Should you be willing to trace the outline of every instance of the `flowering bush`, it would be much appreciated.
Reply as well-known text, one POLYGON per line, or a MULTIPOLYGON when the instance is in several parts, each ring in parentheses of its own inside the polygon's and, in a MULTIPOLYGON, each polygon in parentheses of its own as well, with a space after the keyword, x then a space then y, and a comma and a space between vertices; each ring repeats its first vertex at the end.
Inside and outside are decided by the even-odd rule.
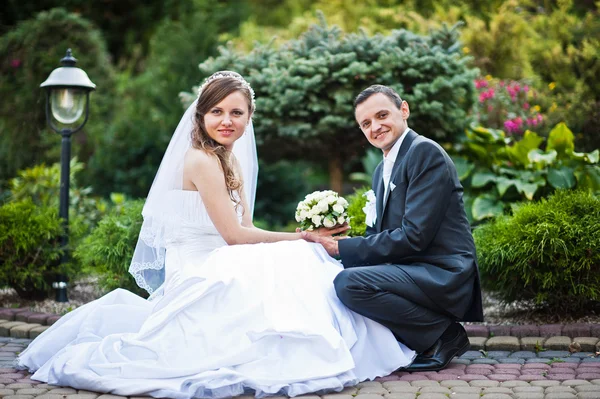
POLYGON ((537 129, 545 122, 539 105, 533 105, 537 98, 537 93, 527 84, 523 82, 507 80, 496 80, 489 75, 474 81, 479 96, 478 101, 474 108, 476 117, 480 125, 496 129, 503 129, 508 136, 521 135, 528 129, 537 129))
POLYGON ((307 195, 303 201, 299 202, 295 215, 296 221, 299 222, 302 230, 311 230, 321 227, 331 228, 345 223, 349 219, 347 214, 348 202, 334 191, 326 190, 324 191, 316 191, 307 195))

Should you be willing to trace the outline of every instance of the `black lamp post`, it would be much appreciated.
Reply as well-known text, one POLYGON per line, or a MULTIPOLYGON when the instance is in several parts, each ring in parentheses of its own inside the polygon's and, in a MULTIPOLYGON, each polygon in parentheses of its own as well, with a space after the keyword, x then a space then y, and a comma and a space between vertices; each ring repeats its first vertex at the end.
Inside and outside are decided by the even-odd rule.
MULTIPOLYGON (((61 59, 61 67, 53 70, 46 81, 39 86, 46 89, 46 116, 47 122, 51 128, 62 136, 61 159, 61 172, 59 214, 63 221, 64 231, 60 241, 63 252, 60 261, 61 265, 68 261, 69 255, 67 250, 68 242, 69 188, 70 179, 71 135, 81 129, 87 121, 89 113, 89 94, 96 86, 82 69, 75 67, 77 60, 71 55, 71 49, 68 49, 65 57, 61 59), (82 122, 78 122, 81 118, 85 111, 85 117, 82 122)), ((57 275, 57 280, 52 285, 56 290, 56 302, 67 302, 67 278, 63 275, 57 275)))

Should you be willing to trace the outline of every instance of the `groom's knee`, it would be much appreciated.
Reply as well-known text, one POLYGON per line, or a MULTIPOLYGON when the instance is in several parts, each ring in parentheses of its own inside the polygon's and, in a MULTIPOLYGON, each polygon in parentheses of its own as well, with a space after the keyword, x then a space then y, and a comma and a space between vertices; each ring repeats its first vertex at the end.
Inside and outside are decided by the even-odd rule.
POLYGON ((351 274, 350 269, 344 269, 335 277, 334 281, 334 285, 336 293, 341 302, 347 306, 349 306, 353 302, 353 298, 351 286, 352 285, 351 278, 351 274))

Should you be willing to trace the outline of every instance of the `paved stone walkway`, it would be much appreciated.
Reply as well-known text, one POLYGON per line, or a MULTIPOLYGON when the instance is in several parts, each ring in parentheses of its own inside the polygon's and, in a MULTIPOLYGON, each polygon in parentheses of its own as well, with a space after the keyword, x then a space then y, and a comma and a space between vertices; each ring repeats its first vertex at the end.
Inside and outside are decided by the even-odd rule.
MULTIPOLYGON (((595 352, 543 351, 481 351, 468 352, 456 359, 444 370, 437 372, 424 372, 416 373, 400 372, 372 381, 362 383, 334 394, 304 396, 305 399, 493 399, 600 399, 600 358, 595 352)), ((119 399, 123 397, 63 387, 57 387, 31 380, 27 372, 14 369, 13 362, 16 357, 32 340, 10 337, 0 337, 0 399, 119 399)))

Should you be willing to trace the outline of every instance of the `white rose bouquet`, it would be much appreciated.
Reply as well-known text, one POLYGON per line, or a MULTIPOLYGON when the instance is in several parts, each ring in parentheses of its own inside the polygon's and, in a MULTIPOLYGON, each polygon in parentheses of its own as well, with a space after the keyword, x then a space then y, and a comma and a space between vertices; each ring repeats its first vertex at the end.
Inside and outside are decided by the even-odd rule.
POLYGON ((329 190, 324 191, 316 191, 307 195, 303 201, 299 202, 296 210, 295 217, 296 221, 300 223, 301 229, 310 231, 320 227, 332 228, 338 225, 341 225, 349 221, 347 213, 348 202, 336 192, 329 190))

